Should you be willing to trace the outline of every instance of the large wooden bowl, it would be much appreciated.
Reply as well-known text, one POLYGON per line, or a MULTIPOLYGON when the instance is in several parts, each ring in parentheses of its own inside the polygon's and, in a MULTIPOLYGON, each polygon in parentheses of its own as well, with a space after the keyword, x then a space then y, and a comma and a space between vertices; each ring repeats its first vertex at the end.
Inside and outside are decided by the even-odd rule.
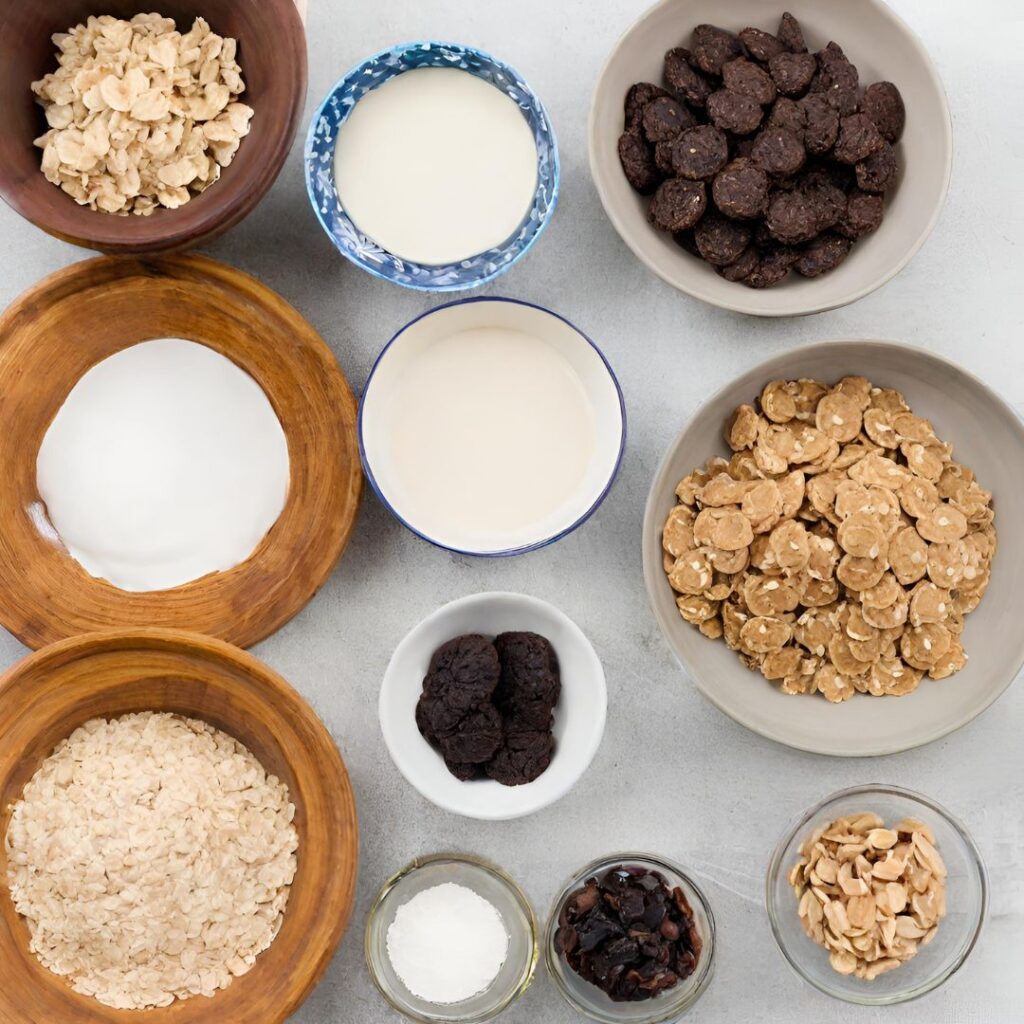
POLYGON ((321 977, 346 927, 352 907, 357 874, 358 836, 355 802, 345 766, 324 725, 290 685, 254 657, 223 642, 184 632, 153 629, 99 633, 65 640, 27 657, 0 677, 0 836, 6 835, 12 804, 55 745, 88 719, 145 711, 168 711, 205 720, 238 739, 289 787, 299 837, 298 866, 280 933, 251 970, 211 998, 196 997, 162 1008, 143 1011, 115 1010, 72 990, 69 984, 40 965, 28 948, 29 932, 10 901, 5 854, 0 841, 0 1020, 5 1024, 280 1024, 301 1004, 321 977))
POLYGON ((6 0, 0 6, 0 36, 5 42, 0 79, 0 194, 15 210, 48 233, 74 244, 116 253, 165 252, 197 245, 236 224, 258 204, 275 180, 286 159, 302 113, 307 83, 306 36, 293 0, 162 0, 159 4, 141 0, 50 0, 25 3, 6 0), (55 47, 50 37, 101 13, 126 18, 156 9, 163 15, 174 18, 180 31, 187 32, 196 16, 204 16, 215 33, 238 39, 238 59, 247 88, 241 99, 255 110, 249 135, 243 139, 234 160, 214 185, 176 210, 159 209, 148 217, 110 215, 81 206, 40 173, 41 150, 32 143, 48 127, 29 85, 56 68, 55 47))
POLYGON ((152 260, 100 258, 78 263, 43 280, 20 298, 0 318, 0 596, 0 623, 34 649, 61 638, 107 628, 159 626, 193 630, 246 647, 269 635, 301 609, 324 583, 347 543, 356 516, 362 483, 355 428, 356 403, 330 349, 293 307, 248 275, 204 257, 176 256, 152 260), (169 590, 130 594, 88 574, 66 551, 51 527, 36 486, 36 459, 44 433, 75 383, 95 363, 137 342, 158 337, 180 337, 204 343, 234 361, 261 385, 279 418, 287 438, 291 475, 289 494, 281 516, 249 558, 237 566, 169 590))

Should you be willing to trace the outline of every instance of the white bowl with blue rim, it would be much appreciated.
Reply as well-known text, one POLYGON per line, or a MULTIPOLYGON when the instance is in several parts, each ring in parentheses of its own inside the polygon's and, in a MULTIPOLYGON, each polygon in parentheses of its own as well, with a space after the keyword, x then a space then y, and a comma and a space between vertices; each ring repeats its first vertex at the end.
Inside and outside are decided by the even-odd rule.
POLYGON ((426 41, 403 44, 376 54, 350 70, 333 87, 316 112, 308 130, 305 151, 305 171, 308 196, 322 228, 344 257, 374 276, 417 290, 443 292, 472 288, 493 280, 525 255, 551 219, 558 198, 560 171, 556 138, 544 107, 515 68, 473 47, 446 42, 426 41), (492 84, 515 102, 531 129, 537 149, 537 181, 533 202, 518 228, 503 243, 471 257, 443 265, 420 264, 396 256, 362 233, 345 211, 335 187, 335 146, 340 128, 362 96, 403 72, 431 67, 460 69, 492 84))
MULTIPOLYGON (((413 533, 436 546, 464 555, 499 557, 520 554, 545 547, 577 529, 593 515, 609 493, 620 467, 626 441, 626 413, 622 392, 611 366, 595 343, 569 320, 543 307, 520 300, 498 297, 461 298, 432 309, 410 321, 391 338, 373 365, 361 400, 358 421, 358 445, 367 481, 386 508, 413 533), (462 332, 493 328, 524 333, 550 347, 568 373, 578 382, 593 428, 593 444, 584 469, 570 495, 526 527, 503 533, 486 523, 478 532, 450 522, 418 504, 406 485, 401 460, 393 450, 388 423, 394 404, 404 385, 403 374, 418 372, 417 363, 429 347, 462 332)), ((466 485, 465 475, 474 473, 473 467, 453 464, 445 469, 453 489, 466 485)), ((524 478, 509 486, 530 486, 530 480, 524 478)))

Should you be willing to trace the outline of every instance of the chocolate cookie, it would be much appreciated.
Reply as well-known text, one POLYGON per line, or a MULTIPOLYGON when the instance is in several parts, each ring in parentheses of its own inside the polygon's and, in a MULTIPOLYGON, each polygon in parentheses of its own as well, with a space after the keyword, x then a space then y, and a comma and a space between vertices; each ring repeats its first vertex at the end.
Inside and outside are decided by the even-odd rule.
POLYGON ((671 232, 683 231, 694 226, 705 212, 707 203, 704 183, 680 178, 672 178, 662 183, 654 194, 648 209, 648 219, 660 229, 671 232))
POLYGON ((642 122, 644 133, 649 142, 656 143, 673 139, 684 129, 695 126, 697 122, 693 114, 677 100, 669 96, 660 96, 650 101, 643 109, 642 122))
POLYGON ((887 142, 883 141, 882 146, 869 156, 855 165, 857 185, 866 192, 883 193, 895 183, 897 175, 897 163, 894 148, 887 142))
POLYGON ((768 230, 773 238, 785 244, 793 245, 808 241, 819 233, 820 206, 800 188, 789 191, 777 191, 771 196, 768 207, 766 221, 768 230))
POLYGON ((772 108, 764 126, 768 128, 785 128, 802 140, 806 121, 806 117, 802 103, 787 97, 779 96, 772 108))
POLYGON ((836 229, 840 234, 854 240, 874 231, 880 226, 883 218, 884 204, 881 196, 854 189, 848 194, 846 209, 836 225, 836 229))
POLYGON ((627 92, 624 103, 625 125, 627 129, 639 126, 645 108, 653 99, 670 94, 661 87, 652 83, 640 82, 631 86, 627 92))
POLYGON ((760 132, 753 144, 751 155, 753 161, 767 173, 779 177, 788 177, 796 173, 804 165, 806 158, 806 150, 800 137, 791 130, 781 127, 769 127, 760 132))
POLYGON ((673 167, 677 175, 693 180, 709 180, 724 166, 728 159, 728 143, 725 134, 713 125, 701 125, 682 132, 673 144, 672 157, 673 167))
POLYGON ((721 130, 741 134, 747 134, 756 130, 761 123, 763 116, 763 110, 759 103, 747 96, 727 88, 713 92, 707 101, 707 112, 713 124, 721 130))
POLYGON ((738 37, 730 32, 709 24, 700 24, 694 29, 691 44, 691 64, 708 75, 720 75, 724 64, 728 61, 743 56, 743 47, 738 37))
POLYGON ((691 65, 691 52, 682 46, 667 51, 664 60, 663 77, 668 88, 682 98, 692 107, 699 109, 704 107, 708 96, 714 91, 714 85, 691 65))
POLYGON ((744 29, 739 33, 739 37, 748 54, 756 60, 762 63, 768 63, 771 57, 778 53, 783 52, 786 48, 776 36, 755 27, 749 27, 744 29))
POLYGON ((797 249, 787 246, 777 246, 762 250, 759 262, 756 268, 743 279, 742 283, 752 288, 759 289, 770 287, 782 281, 788 274, 790 269, 799 257, 800 253, 797 249))
POLYGON ((857 69, 847 58, 841 47, 836 42, 829 42, 826 47, 817 53, 819 72, 812 87, 812 91, 823 93, 833 107, 844 117, 856 111, 858 100, 859 78, 857 69))
POLYGON ((741 281, 752 273, 759 264, 760 258, 757 248, 753 245, 749 245, 735 262, 721 267, 716 267, 716 272, 725 279, 733 282, 741 281))
POLYGON ((643 136, 637 127, 623 133, 618 140, 618 153, 621 166, 628 182, 635 191, 645 195, 653 192, 664 177, 656 164, 653 149, 643 136))
POLYGON ((736 219, 749 219, 762 215, 767 205, 768 195, 768 178, 764 170, 751 159, 741 157, 728 164, 713 179, 712 194, 715 205, 723 214, 736 219))
POLYGON ((884 139, 873 121, 863 112, 840 118, 839 134, 833 150, 833 158, 845 164, 857 164, 882 147, 884 139))
POLYGON ((825 155, 832 149, 838 137, 840 118, 839 114, 823 95, 812 93, 802 98, 799 103, 804 115, 804 144, 808 152, 814 155, 825 155))
POLYGON ((814 56, 807 53, 794 53, 786 51, 775 55, 769 62, 769 72, 780 94, 793 98, 802 96, 806 93, 818 69, 817 63, 814 56))
POLYGON ((535 780, 549 767, 554 749, 554 741, 550 732, 537 731, 508 733, 492 759, 487 762, 484 769, 488 777, 506 786, 515 786, 529 783, 535 780))
POLYGON ((788 12, 784 12, 781 17, 777 35, 780 42, 787 51, 795 53, 807 52, 807 48, 801 26, 795 17, 788 12))
POLYGON ((716 266, 725 266, 738 260, 749 243, 752 236, 751 228, 747 225, 727 217, 711 208, 694 229, 694 236, 699 253, 708 262, 716 266))
POLYGON ((561 687, 558 659, 552 646, 544 637, 532 632, 506 632, 498 636, 494 642, 501 666, 499 683, 494 694, 495 705, 505 714, 509 714, 516 704, 538 700, 553 706, 559 698, 561 687))
POLYGON ((727 90, 749 97, 762 106, 770 105, 776 99, 777 93, 776 87, 771 77, 765 70, 746 58, 738 58, 724 64, 722 70, 723 84, 727 90))
POLYGON ((438 736, 438 743, 446 761, 462 765, 483 764, 492 758, 503 742, 502 718, 494 705, 487 703, 462 718, 455 728, 438 736))
POLYGON ((794 264, 795 270, 804 277, 812 278, 832 270, 841 263, 848 253, 852 244, 852 240, 832 232, 824 232, 808 244, 794 264))
POLYGON ((882 81, 868 86, 860 99, 860 111, 871 119, 882 136, 890 143, 896 143, 901 137, 905 124, 905 106, 900 92, 892 82, 882 81))

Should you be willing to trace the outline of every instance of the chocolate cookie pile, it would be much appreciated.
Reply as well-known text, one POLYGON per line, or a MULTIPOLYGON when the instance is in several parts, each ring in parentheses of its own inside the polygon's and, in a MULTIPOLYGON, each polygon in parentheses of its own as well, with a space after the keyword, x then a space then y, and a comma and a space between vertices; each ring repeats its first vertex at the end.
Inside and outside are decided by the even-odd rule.
POLYGON ((561 909, 555 942, 556 950, 576 973, 602 990, 614 1001, 642 1001, 673 987, 693 973, 701 956, 702 942, 689 902, 681 888, 670 889, 663 875, 641 867, 619 865, 608 870, 603 876, 589 878, 583 887, 570 894, 561 909))
POLYGON ((883 219, 883 196, 898 177, 895 145, 903 131, 906 111, 899 91, 891 82, 876 82, 860 92, 858 71, 835 41, 813 55, 809 53, 798 21, 786 12, 776 34, 745 27, 738 35, 705 23, 694 28, 690 47, 669 49, 664 62, 664 87, 645 82, 632 85, 625 98, 625 130, 617 143, 620 161, 629 184, 639 193, 651 196, 647 217, 656 228, 672 233, 679 246, 711 263, 722 277, 759 289, 779 283, 792 268, 805 277, 816 277, 839 266, 857 239, 877 229, 883 219))
POLYGON ((549 767, 554 748, 553 713, 561 692, 559 666, 554 649, 544 637, 530 632, 506 632, 492 641, 475 633, 454 638, 434 651, 416 710, 417 727, 425 739, 440 750, 450 772, 464 782, 485 775, 509 787, 534 781, 549 767))

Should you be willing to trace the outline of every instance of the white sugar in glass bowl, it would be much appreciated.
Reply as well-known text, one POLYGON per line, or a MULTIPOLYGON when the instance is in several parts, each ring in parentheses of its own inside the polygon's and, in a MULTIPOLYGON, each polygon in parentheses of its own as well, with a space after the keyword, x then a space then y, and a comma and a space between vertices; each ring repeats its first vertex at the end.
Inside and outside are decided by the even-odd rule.
POLYGON ((567 794, 587 769, 600 745, 606 719, 606 684, 601 662, 588 639, 574 622, 552 605, 534 597, 512 593, 490 592, 468 596, 444 605, 415 626, 398 645, 386 670, 379 697, 379 717, 385 743, 394 762, 407 781, 431 802, 450 812, 482 820, 504 820, 525 816, 548 806, 567 794), (488 778, 462 782, 449 772, 440 753, 420 734, 415 721, 416 706, 432 655, 443 643, 463 634, 481 634, 490 638, 507 631, 532 631, 548 639, 558 658, 562 687, 554 715, 555 750, 548 768, 532 783, 509 787, 488 778))
POLYGON ((594 343, 568 320, 537 305, 504 298, 470 298, 442 305, 411 321, 387 343, 370 373, 361 404, 358 423, 360 451, 368 481, 385 506, 414 533, 436 545, 462 554, 492 556, 520 554, 556 541, 585 522, 605 498, 617 474, 625 444, 626 424, 623 396, 609 364, 594 343))
POLYGON ((881 0, 789 0, 774 6, 761 0, 662 0, 643 14, 620 38, 603 68, 592 98, 589 125, 590 166, 595 185, 610 221, 637 258, 670 285, 699 299, 730 310, 761 316, 801 315, 835 308, 859 299, 888 281, 905 267, 931 233, 945 202, 952 164, 952 127, 945 94, 935 67, 914 32, 881 0), (656 230, 646 219, 647 200, 630 189, 619 163, 616 144, 623 129, 623 101, 629 87, 640 80, 661 84, 664 52, 672 47, 686 46, 694 26, 707 22, 736 33, 751 25, 774 33, 783 10, 789 10, 800 22, 812 53, 834 39, 858 68, 862 87, 879 80, 891 80, 901 91, 907 110, 906 129, 895 149, 899 163, 898 183, 886 195, 884 222, 876 232, 857 241, 841 266, 817 279, 806 279, 792 272, 781 284, 760 291, 721 278, 710 265, 680 248, 667 233, 656 230))

